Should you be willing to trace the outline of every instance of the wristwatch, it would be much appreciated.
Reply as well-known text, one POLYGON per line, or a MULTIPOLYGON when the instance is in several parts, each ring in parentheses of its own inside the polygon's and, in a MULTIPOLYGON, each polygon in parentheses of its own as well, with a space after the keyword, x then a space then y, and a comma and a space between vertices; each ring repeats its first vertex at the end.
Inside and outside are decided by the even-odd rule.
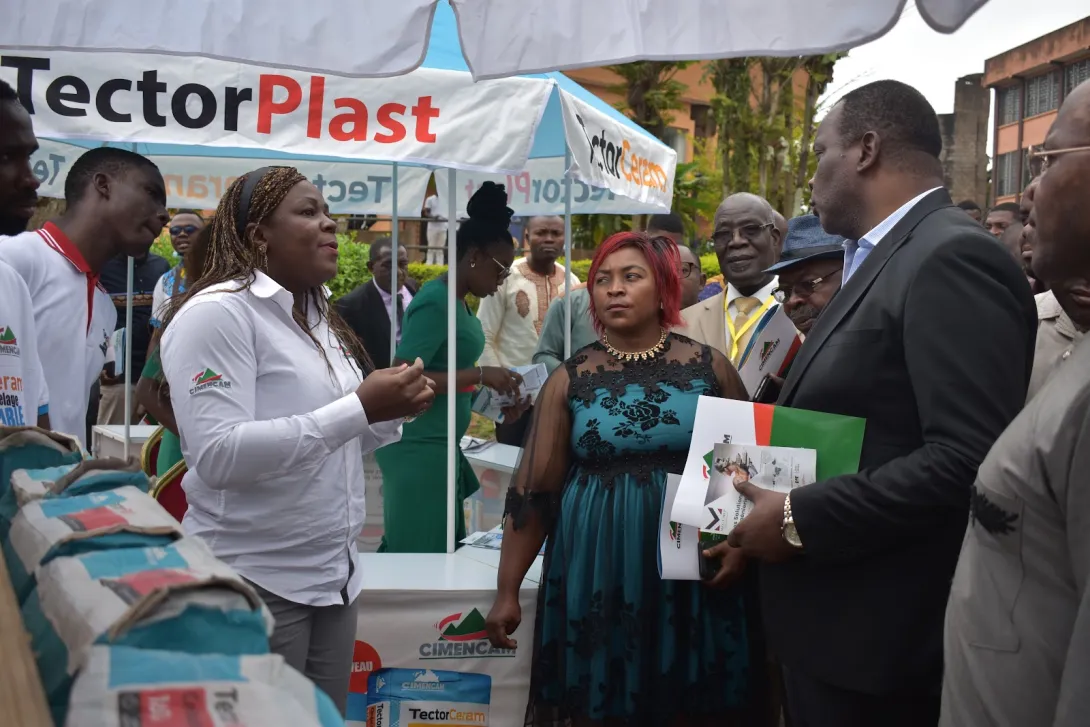
POLYGON ((795 524, 791 507, 791 497, 788 493, 784 503, 784 515, 782 528, 781 532, 784 539, 788 544, 798 549, 802 549, 803 545, 795 524))

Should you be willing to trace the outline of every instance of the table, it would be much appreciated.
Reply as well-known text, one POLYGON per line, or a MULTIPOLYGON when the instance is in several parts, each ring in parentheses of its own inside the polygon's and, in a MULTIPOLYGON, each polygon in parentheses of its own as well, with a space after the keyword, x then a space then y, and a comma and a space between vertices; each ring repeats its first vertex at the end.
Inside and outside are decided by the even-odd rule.
POLYGON ((523 619, 517 635, 521 647, 513 651, 492 648, 484 636, 484 622, 495 595, 499 552, 464 547, 455 554, 360 554, 363 588, 359 600, 356 639, 347 711, 348 726, 365 727, 367 678, 378 668, 453 671, 491 676, 491 699, 489 724, 501 727, 521 725, 528 700, 540 558, 523 583, 519 593, 523 619))
MULTIPOLYGON (((477 475, 481 488, 465 501, 464 510, 467 526, 467 533, 490 530, 501 522, 505 498, 520 457, 521 448, 492 442, 483 447, 475 446, 483 441, 470 437, 463 437, 461 441, 462 450, 477 475)), ((383 480, 381 471, 373 454, 364 455, 367 514, 363 531, 356 544, 361 553, 375 552, 380 545, 384 531, 382 486, 383 480)))
MULTIPOLYGON (((92 430, 91 453, 96 457, 116 457, 120 458, 124 456, 125 425, 95 425, 92 430)), ((129 455, 138 457, 143 444, 148 440, 158 427, 154 425, 134 425, 130 426, 130 443, 129 455)))
POLYGON ((512 474, 516 470, 521 452, 521 448, 487 440, 481 440, 468 436, 462 438, 460 445, 464 455, 475 468, 490 469, 508 474, 512 474))

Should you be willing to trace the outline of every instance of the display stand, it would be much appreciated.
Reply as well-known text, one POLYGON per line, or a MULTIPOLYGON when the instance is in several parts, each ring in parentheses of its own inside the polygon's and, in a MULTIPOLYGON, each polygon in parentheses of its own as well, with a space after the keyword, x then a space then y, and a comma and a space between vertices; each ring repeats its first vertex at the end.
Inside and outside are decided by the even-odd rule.
POLYGON ((540 558, 523 582, 520 593, 523 620, 515 635, 520 647, 513 651, 492 648, 485 635, 484 623, 496 594, 498 553, 464 547, 454 554, 360 554, 363 588, 358 600, 357 633, 347 714, 348 724, 363 727, 366 723, 367 677, 378 668, 401 668, 425 671, 438 670, 488 675, 492 680, 489 725, 515 725, 523 723, 529 692, 540 558))

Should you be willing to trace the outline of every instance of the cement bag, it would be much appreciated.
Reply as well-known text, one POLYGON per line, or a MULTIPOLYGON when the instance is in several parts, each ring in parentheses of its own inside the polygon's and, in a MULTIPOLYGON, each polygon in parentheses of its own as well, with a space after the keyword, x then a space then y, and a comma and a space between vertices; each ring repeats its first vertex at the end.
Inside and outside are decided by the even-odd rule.
POLYGON ((12 472, 10 490, 0 500, 0 543, 6 543, 11 521, 20 507, 43 498, 74 496, 107 491, 129 484, 145 492, 150 490, 151 483, 136 459, 103 458, 82 461, 74 466, 70 465, 40 469, 25 469, 12 472))
POLYGON ((29 503, 16 514, 3 553, 17 600, 21 605, 36 585, 36 573, 39 567, 58 557, 73 556, 96 551, 129 548, 163 547, 183 538, 181 526, 150 496, 131 486, 124 486, 115 490, 78 496, 44 499, 29 503))
POLYGON ((196 654, 266 654, 274 620, 253 588, 227 566, 216 559, 200 538, 187 538, 165 547, 103 551, 55 559, 38 570, 38 584, 21 608, 24 624, 31 637, 39 672, 56 724, 63 724, 72 680, 92 644, 109 644, 196 654))
POLYGON ((198 725, 202 727, 344 727, 344 720, 328 696, 276 655, 247 656, 197 655, 120 647, 94 646, 72 689, 66 727, 172 727, 176 725, 198 725))
POLYGON ((422 725, 441 727, 488 727, 491 692, 491 676, 480 674, 448 671, 393 668, 384 668, 374 672, 368 677, 367 712, 367 727, 415 727, 422 725))
POLYGON ((78 441, 74 438, 35 427, 0 427, 0 503, 8 492, 12 473, 19 469, 37 469, 80 462, 83 455, 78 441))

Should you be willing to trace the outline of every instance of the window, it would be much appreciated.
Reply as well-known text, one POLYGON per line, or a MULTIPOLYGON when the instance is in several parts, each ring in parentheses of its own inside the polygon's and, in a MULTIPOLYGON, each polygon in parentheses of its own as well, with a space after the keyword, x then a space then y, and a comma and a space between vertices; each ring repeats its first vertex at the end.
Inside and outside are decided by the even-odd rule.
POLYGON ((1057 70, 1043 75, 1035 77, 1026 81, 1026 101, 1025 116, 1029 117, 1055 110, 1059 107, 1060 81, 1060 75, 1057 70))
POLYGON ((686 131, 672 127, 668 127, 663 136, 663 142, 676 151, 679 163, 687 160, 687 152, 688 148, 686 131))
POLYGON ((715 135, 715 119, 711 113, 711 109, 710 105, 693 103, 691 107, 690 116, 694 123, 694 136, 698 139, 708 138, 715 135))
POLYGON ((996 186, 996 197, 1012 196, 1018 193, 1018 166, 1020 151, 1016 151, 997 156, 993 178, 996 186))
POLYGON ((1065 94, 1069 94, 1080 84, 1090 79, 1090 58, 1076 61, 1065 67, 1064 72, 1065 94))
POLYGON ((1017 86, 999 89, 997 92, 998 120, 999 125, 1011 124, 1016 122, 1021 118, 1020 105, 1021 88, 1017 86))

